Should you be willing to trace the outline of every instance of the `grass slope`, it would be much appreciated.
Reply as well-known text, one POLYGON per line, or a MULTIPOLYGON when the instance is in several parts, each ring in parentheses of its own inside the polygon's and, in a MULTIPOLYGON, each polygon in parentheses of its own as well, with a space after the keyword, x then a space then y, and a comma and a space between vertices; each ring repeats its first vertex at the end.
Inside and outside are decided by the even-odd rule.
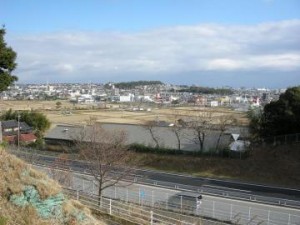
POLYGON ((0 151, 0 225, 12 225, 16 224, 21 225, 74 225, 78 224, 87 225, 103 225, 104 223, 93 218, 89 210, 80 203, 65 197, 62 204, 62 216, 60 219, 51 217, 51 218, 42 219, 35 207, 31 202, 28 198, 28 204, 22 207, 17 206, 11 202, 12 196, 22 195, 24 192, 24 188, 30 186, 34 187, 37 191, 41 200, 45 200, 62 192, 61 188, 58 183, 50 179, 44 174, 32 169, 21 160, 9 154, 1 148, 0 151), (78 214, 83 215, 84 219, 79 221, 78 214))
POLYGON ((300 186, 300 145, 298 144, 288 146, 276 146, 256 147, 251 151, 250 156, 246 159, 215 158, 205 157, 200 157, 177 155, 161 155, 146 153, 136 153, 136 158, 140 158, 143 162, 148 168, 166 171, 191 174, 191 175, 217 178, 221 178, 253 182, 258 183, 277 185, 281 186, 299 188, 300 186))

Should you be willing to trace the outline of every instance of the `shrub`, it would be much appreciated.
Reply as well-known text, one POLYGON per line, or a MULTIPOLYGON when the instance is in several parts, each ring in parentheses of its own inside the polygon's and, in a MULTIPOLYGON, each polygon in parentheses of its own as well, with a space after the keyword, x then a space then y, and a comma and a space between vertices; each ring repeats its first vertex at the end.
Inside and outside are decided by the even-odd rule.
POLYGON ((227 148, 217 151, 215 149, 211 149, 208 151, 201 152, 199 151, 189 151, 166 148, 159 147, 161 148, 157 148, 150 146, 146 146, 142 144, 136 143, 129 145, 128 149, 132 151, 143 153, 151 153, 165 155, 189 155, 201 157, 211 157, 232 158, 247 158, 248 156, 248 151, 242 152, 237 152, 231 151, 227 148))

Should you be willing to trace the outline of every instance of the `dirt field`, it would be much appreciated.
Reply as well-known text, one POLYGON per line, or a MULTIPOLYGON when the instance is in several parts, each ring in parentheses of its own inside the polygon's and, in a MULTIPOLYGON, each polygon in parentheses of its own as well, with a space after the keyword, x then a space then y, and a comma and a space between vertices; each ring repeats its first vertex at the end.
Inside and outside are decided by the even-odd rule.
MULTIPOLYGON (((210 114, 213 119, 225 115, 231 115, 238 120, 239 124, 247 124, 247 119, 245 113, 237 112, 229 109, 219 108, 189 107, 154 108, 152 106, 151 111, 133 111, 129 108, 124 108, 124 105, 110 104, 105 105, 105 109, 103 106, 95 105, 73 104, 68 101, 59 101, 62 103, 60 108, 55 107, 58 101, 4 101, 0 100, 0 110, 3 111, 10 109, 17 110, 37 110, 43 112, 49 119, 53 125, 62 123, 67 124, 85 124, 92 118, 99 122, 108 123, 144 124, 145 122, 153 120, 162 121, 173 123, 176 119, 196 116, 202 113, 210 114)), ((149 107, 145 107, 144 109, 151 108, 149 107)))

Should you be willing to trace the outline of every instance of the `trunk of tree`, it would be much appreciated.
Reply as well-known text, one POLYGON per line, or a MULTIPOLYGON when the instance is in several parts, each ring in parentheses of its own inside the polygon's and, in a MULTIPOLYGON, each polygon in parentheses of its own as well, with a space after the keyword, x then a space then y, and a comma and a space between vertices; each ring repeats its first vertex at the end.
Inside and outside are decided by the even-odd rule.
POLYGON ((156 148, 159 148, 159 143, 157 139, 154 134, 152 129, 149 129, 151 136, 154 141, 156 145, 156 148))
POLYGON ((116 130, 112 131, 104 130, 98 123, 97 125, 91 116, 91 123, 95 123, 93 125, 82 128, 78 135, 74 137, 74 141, 80 150, 80 156, 87 161, 87 165, 97 184, 96 195, 96 204, 101 208, 102 202, 101 203, 103 191, 118 182, 129 173, 129 170, 127 169, 119 173, 115 173, 117 168, 122 168, 131 158, 131 153, 127 149, 125 145, 127 136, 125 132, 116 130))
POLYGON ((101 204, 102 190, 102 183, 103 182, 99 181, 98 194, 98 205, 100 208, 101 204))
POLYGON ((204 146, 204 142, 205 134, 202 132, 198 132, 199 147, 200 152, 202 153, 203 151, 204 146))
POLYGON ((216 146, 216 150, 218 151, 219 150, 218 147, 219 149, 219 145, 221 138, 221 137, 223 134, 223 133, 222 131, 219 135, 216 146))
POLYGON ((178 145, 178 150, 181 150, 181 143, 180 136, 178 132, 178 131, 173 132, 175 133, 177 139, 178 145))

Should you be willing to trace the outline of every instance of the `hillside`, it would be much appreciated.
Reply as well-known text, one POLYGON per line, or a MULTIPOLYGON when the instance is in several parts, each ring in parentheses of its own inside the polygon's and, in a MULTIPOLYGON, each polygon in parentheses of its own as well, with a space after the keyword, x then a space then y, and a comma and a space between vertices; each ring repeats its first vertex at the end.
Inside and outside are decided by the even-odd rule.
POLYGON ((22 161, 14 156, 11 155, 2 149, 0 149, 0 225, 12 225, 16 224, 21 225, 75 225, 79 224, 86 225, 102 225, 106 224, 93 218, 89 210, 80 203, 74 200, 71 200, 62 193, 62 190, 58 183, 50 179, 44 174, 33 169, 22 161))

